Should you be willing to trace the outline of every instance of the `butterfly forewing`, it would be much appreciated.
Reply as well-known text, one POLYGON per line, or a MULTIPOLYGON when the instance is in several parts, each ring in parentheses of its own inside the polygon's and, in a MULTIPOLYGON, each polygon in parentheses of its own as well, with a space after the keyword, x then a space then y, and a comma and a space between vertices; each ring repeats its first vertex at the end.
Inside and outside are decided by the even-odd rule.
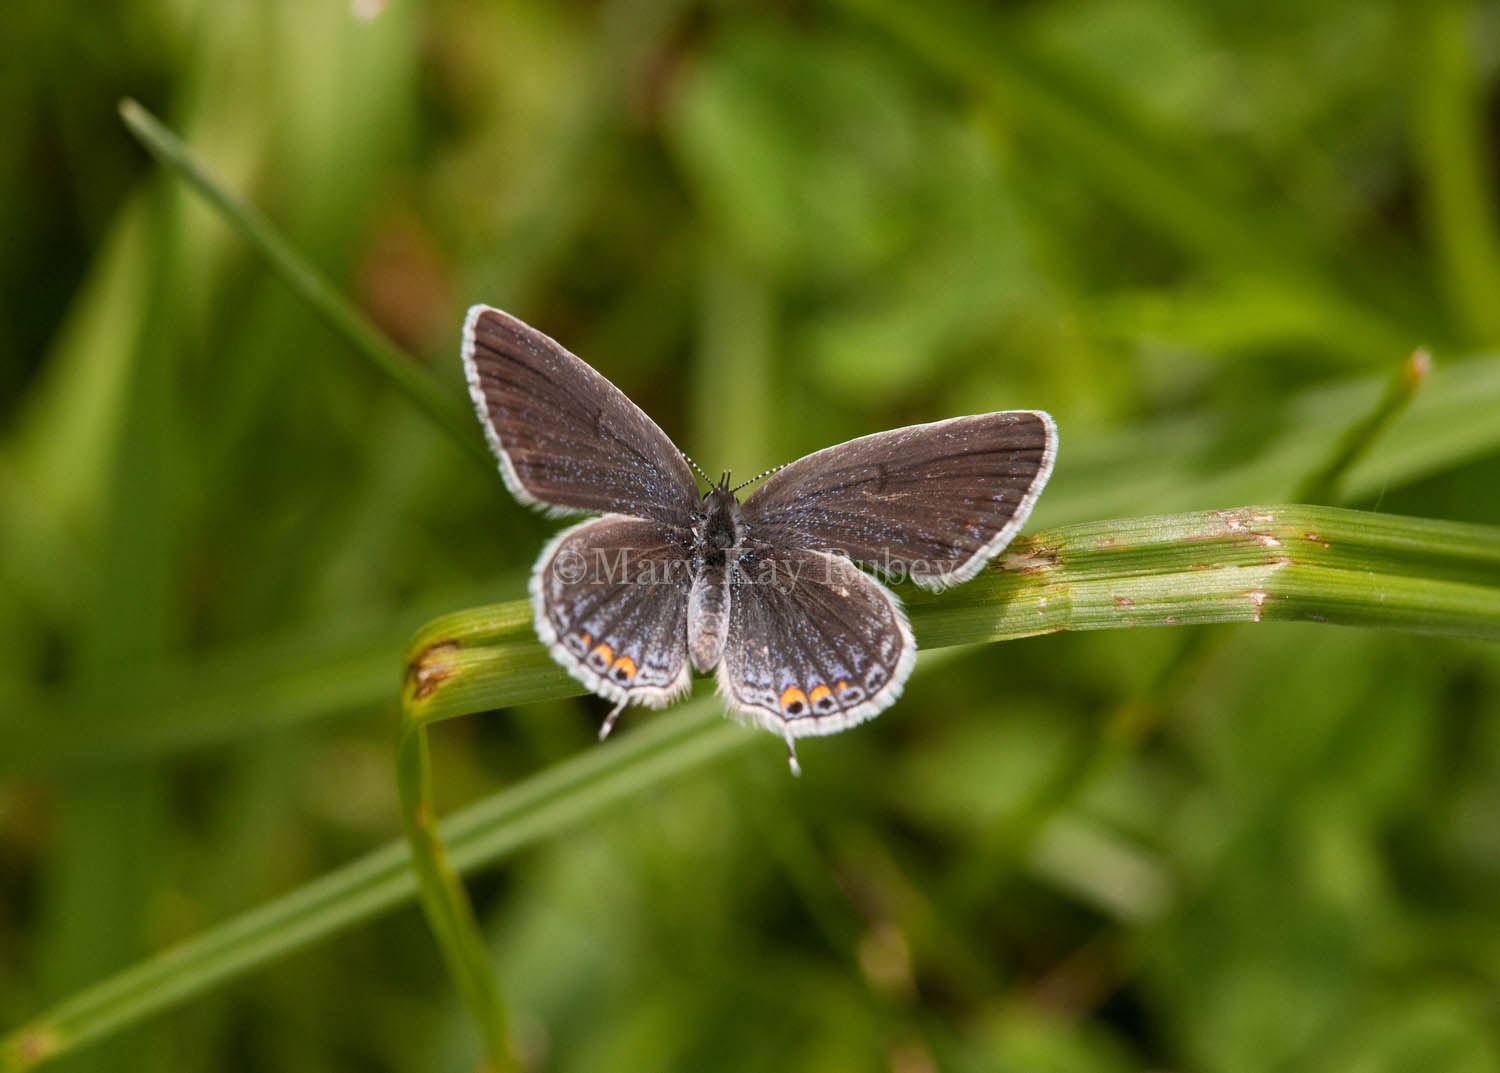
POLYGON ((573 677, 592 691, 611 700, 662 706, 686 691, 690 685, 686 640, 689 583, 685 572, 690 558, 684 531, 643 519, 609 515, 565 529, 545 549, 531 581, 536 630, 553 655, 573 677))
POLYGON ((718 673, 719 687, 733 709, 773 732, 791 737, 833 733, 875 716, 898 697, 915 659, 915 645, 901 607, 892 594, 845 559, 826 553, 758 546, 742 555, 732 570, 728 633, 718 673))
POLYGON ((938 589, 969 579, 1014 536, 1024 522, 1051 471, 1056 451, 1056 430, 1049 415, 1038 411, 1008 411, 953 419, 874 434, 813 453, 777 471, 744 503, 743 516, 753 538, 777 546, 833 550, 892 575, 908 576, 924 587, 938 589))
POLYGON ((617 512, 684 526, 699 497, 694 476, 675 447, 653 421, 609 381, 549 337, 500 310, 481 305, 471 308, 465 326, 463 356, 470 392, 483 427, 511 491, 524 502, 566 512, 617 512))

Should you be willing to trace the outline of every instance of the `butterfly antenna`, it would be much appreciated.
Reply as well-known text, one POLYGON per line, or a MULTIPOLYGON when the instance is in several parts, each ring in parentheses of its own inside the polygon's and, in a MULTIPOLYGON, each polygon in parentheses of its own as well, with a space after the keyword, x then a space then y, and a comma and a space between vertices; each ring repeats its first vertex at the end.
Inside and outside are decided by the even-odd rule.
POLYGON ((785 463, 771 468, 740 484, 730 491, 736 492, 773 474, 784 468, 788 464, 785 463))
POLYGON ((622 696, 606 717, 599 731, 599 740, 603 741, 609 736, 617 719, 627 704, 627 696, 622 696))
POLYGON ((793 776, 801 776, 801 769, 796 754, 794 740, 790 733, 789 729, 784 731, 784 738, 787 748, 787 754, 790 771, 793 776))
POLYGON ((707 484, 712 486, 713 482, 702 468, 689 456, 684 452, 679 452, 683 458, 695 472, 707 484))

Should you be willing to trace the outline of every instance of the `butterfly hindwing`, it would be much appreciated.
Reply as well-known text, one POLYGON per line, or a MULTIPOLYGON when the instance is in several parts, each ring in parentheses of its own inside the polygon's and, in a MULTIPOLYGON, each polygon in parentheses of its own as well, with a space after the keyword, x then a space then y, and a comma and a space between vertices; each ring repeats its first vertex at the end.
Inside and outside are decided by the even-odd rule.
POLYGON ((499 459, 507 485, 520 501, 559 512, 615 512, 685 526, 699 498, 696 481, 678 450, 656 424, 608 380, 549 337, 498 309, 477 304, 469 312, 464 328, 463 360, 472 398, 488 440, 499 459))
POLYGON ((777 471, 744 503, 743 516, 754 538, 776 546, 834 550, 889 574, 906 575, 925 588, 941 589, 972 578, 1019 531, 1050 474, 1056 451, 1056 430, 1050 416, 1038 411, 1005 411, 901 428, 863 437, 809 455, 777 471))
POLYGON ((873 717, 897 699, 915 660, 915 643, 898 600, 886 588, 842 557, 821 552, 761 547, 747 549, 732 569, 727 638, 718 672, 718 686, 734 711, 775 733, 789 738, 833 733, 873 717))
POLYGON ((610 700, 661 707, 686 692, 692 683, 685 643, 689 587, 684 573, 690 556, 683 531, 643 519, 608 514, 562 531, 544 550, 532 576, 531 586, 536 630, 557 661, 588 689, 610 700))

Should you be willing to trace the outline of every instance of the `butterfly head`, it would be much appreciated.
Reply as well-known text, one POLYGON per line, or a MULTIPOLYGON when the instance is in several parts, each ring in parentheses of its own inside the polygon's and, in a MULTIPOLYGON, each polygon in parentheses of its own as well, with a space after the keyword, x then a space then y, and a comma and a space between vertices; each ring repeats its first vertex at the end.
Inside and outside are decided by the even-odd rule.
POLYGON ((712 548, 725 549, 735 546, 739 541, 742 529, 740 504, 729 485, 729 475, 726 470, 720 482, 704 494, 703 535, 706 543, 712 548))

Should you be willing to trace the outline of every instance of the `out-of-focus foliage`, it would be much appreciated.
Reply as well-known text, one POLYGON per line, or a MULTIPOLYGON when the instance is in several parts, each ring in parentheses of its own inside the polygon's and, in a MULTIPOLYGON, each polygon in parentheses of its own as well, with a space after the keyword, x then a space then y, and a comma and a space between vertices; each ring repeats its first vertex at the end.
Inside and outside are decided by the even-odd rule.
MULTIPOLYGON (((456 335, 468 303, 497 303, 559 338, 621 386, 710 471, 753 472, 841 439, 909 422, 1013 406, 1049 408, 1063 430, 1060 463, 1033 525, 1290 497, 1339 440, 1329 400, 1366 396, 1420 343, 1437 356, 1430 393, 1351 482, 1356 507, 1500 523, 1500 261, 1494 176, 1500 7, 1492 3, 956 2, 391 1, 371 20, 336 2, 53 4, 0 5, 0 754, 0 1032, 115 969, 317 876, 398 832, 390 745, 404 637, 438 611, 517 595, 550 522, 526 512, 378 380, 203 206, 158 174, 116 119, 116 98, 138 96, 461 398, 456 335)), ((547 1070, 1500 1070, 1500 660, 1490 646, 1306 626, 1054 636, 925 657, 900 704, 869 727, 805 747, 798 781, 772 739, 659 789, 471 884, 528 1054, 547 1070)), ((472 1069, 477 1047, 418 914, 412 908, 309 949, 57 1065, 78 1069, 472 1069)), ((434 767, 448 809, 590 747, 601 706, 578 699, 463 720, 436 732, 434 767)))

